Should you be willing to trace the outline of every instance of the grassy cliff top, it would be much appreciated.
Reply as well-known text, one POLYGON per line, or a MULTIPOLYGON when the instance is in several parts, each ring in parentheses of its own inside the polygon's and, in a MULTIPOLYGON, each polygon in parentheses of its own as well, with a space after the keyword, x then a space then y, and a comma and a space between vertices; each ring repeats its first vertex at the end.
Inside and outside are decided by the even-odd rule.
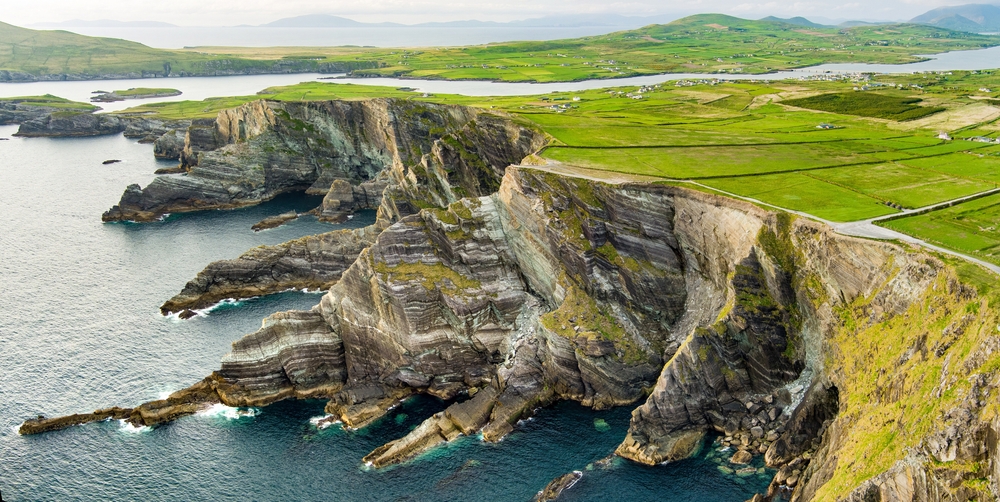
MULTIPOLYGON (((608 177, 641 175, 647 179, 694 181, 683 186, 738 195, 833 221, 853 221, 900 213, 900 208, 914 209, 995 189, 1000 179, 1000 119, 1000 103, 991 90, 1000 88, 1000 72, 946 72, 937 74, 887 75, 870 79, 761 82, 676 81, 654 86, 613 88, 532 96, 484 97, 421 94, 397 88, 314 82, 267 89, 259 95, 143 105, 120 113, 145 114, 165 119, 213 117, 221 110, 262 98, 279 101, 312 101, 382 97, 473 106, 508 113, 520 121, 546 132, 553 140, 541 156, 555 169, 608 177), (938 138, 943 131, 955 139, 938 138)), ((924 215, 895 220, 887 226, 1000 265, 1000 228, 995 224, 999 194, 924 215)))
POLYGON ((390 49, 350 47, 286 47, 256 48, 202 47, 175 51, 156 49, 123 40, 82 36, 64 31, 37 31, 0 23, 0 70, 18 71, 38 76, 69 73, 89 75, 140 74, 174 75, 253 71, 316 71, 332 64, 354 69, 355 75, 448 79, 474 79, 547 82, 620 77, 670 72, 703 73, 724 72, 759 73, 826 63, 900 63, 916 61, 915 55, 1000 45, 1000 37, 973 34, 920 25, 901 24, 842 28, 809 28, 772 20, 753 21, 723 15, 709 14, 688 17, 668 24, 575 39, 532 42, 513 42, 449 48, 390 49))
POLYGON ((180 90, 169 88, 147 88, 143 87, 141 88, 132 88, 124 90, 118 90, 112 91, 113 94, 124 97, 145 96, 164 96, 181 94, 180 90))
POLYGON ((0 98, 0 102, 14 103, 23 106, 28 106, 69 110, 95 111, 100 107, 87 103, 76 102, 49 94, 40 96, 26 96, 6 98, 0 98))

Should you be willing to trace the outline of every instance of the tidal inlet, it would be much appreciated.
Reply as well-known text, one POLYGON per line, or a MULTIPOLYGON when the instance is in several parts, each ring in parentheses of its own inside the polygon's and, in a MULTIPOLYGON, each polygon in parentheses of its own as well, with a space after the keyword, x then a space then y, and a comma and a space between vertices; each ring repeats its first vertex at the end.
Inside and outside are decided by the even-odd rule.
POLYGON ((918 13, 906 2, 873 11, 829 2, 743 7, 721 0, 699 5, 700 14, 641 0, 621 13, 595 3, 493 6, 466 12, 468 5, 370 6, 300 2, 283 10, 148 5, 148 14, 112 3, 82 7, 52 1, 12 9, 0 27, 0 220, 1 362, 0 500, 687 501, 983 501, 1000 499, 1000 69, 1000 6, 942 6, 918 13))

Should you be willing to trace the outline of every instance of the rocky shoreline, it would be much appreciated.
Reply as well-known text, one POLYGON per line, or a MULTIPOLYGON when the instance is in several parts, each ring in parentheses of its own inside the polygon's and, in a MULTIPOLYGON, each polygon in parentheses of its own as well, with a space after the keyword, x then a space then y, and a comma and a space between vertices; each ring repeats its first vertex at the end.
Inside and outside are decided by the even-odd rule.
MULTIPOLYGON (((218 371, 189 389, 137 408, 24 422, 23 435, 115 416, 137 425, 156 425, 218 401, 229 406, 259 406, 290 398, 326 398, 326 411, 350 427, 365 427, 405 397, 422 392, 455 402, 402 437, 372 451, 362 461, 376 467, 398 464, 462 435, 481 434, 485 441, 498 441, 538 407, 569 399, 591 407, 634 406, 629 432, 616 454, 649 466, 690 457, 709 433, 718 432, 734 466, 761 455, 777 473, 767 493, 753 500, 810 500, 837 486, 836 497, 848 500, 968 500, 997 494, 998 426, 985 397, 997 388, 997 370, 977 370, 999 346, 996 335, 975 338, 1000 323, 978 294, 935 257, 899 245, 840 236, 824 226, 730 199, 662 184, 606 184, 551 174, 540 168, 510 166, 545 145, 545 137, 504 117, 465 108, 387 100, 348 102, 284 103, 261 100, 188 126, 180 157, 186 176, 158 178, 146 188, 131 187, 104 219, 146 221, 166 212, 252 205, 291 188, 326 194, 319 213, 336 220, 360 208, 378 207, 378 222, 363 229, 334 232, 253 250, 238 259, 211 264, 161 309, 181 313, 224 298, 263 294, 306 284, 329 289, 313 309, 272 314, 259 330, 234 343, 218 371), (914 359, 945 361, 936 396, 965 391, 969 397, 927 427, 917 448, 854 481, 844 482, 842 456, 858 442, 858 402, 891 402, 924 387, 905 383, 922 377, 907 367, 914 359), (935 316, 933 333, 907 333, 905 356, 878 360, 879 343, 852 346, 862 336, 928 312, 935 316), (863 391, 855 377, 870 371, 880 384, 874 391, 863 391), (948 378, 948 366, 963 365, 962 378, 948 378), (943 337, 930 348, 927 336, 943 337)), ((555 497, 574 482, 575 474, 556 479, 540 496, 555 497)))

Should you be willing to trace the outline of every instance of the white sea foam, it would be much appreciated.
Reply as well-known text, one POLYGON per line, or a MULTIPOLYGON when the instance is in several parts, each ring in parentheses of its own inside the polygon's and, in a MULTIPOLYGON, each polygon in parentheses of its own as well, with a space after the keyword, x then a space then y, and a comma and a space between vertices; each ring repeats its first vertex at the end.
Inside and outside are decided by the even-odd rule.
POLYGON ((197 415, 205 417, 221 417, 230 420, 238 420, 245 417, 255 417, 260 414, 260 408, 238 408, 218 403, 216 403, 198 412, 197 415))
POLYGON ((261 411, 257 408, 240 408, 227 406, 220 403, 216 403, 197 413, 197 415, 211 417, 222 417, 231 420, 237 420, 246 417, 256 417, 261 411))
POLYGON ((242 305, 245 300, 254 299, 258 297, 252 297, 244 299, 227 298, 220 301, 203 309, 192 310, 199 315, 206 315, 217 309, 230 306, 234 307, 242 305))
POLYGON ((179 317, 180 313, 181 312, 172 312, 164 316, 166 318, 171 321, 178 322, 184 321, 179 317))
POLYGON ((328 414, 323 416, 310 418, 309 421, 310 424, 320 430, 325 429, 333 425, 343 423, 339 420, 333 415, 328 414))
POLYGON ((122 419, 118 421, 121 425, 120 430, 125 433, 134 434, 142 433, 151 430, 151 427, 147 426, 135 426, 126 420, 122 419))

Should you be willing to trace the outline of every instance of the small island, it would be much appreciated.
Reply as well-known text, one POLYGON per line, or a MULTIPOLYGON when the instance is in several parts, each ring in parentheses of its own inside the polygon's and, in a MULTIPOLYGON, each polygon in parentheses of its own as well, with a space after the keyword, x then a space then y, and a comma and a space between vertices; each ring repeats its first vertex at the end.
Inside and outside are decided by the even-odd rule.
POLYGON ((87 103, 76 102, 52 95, 47 94, 42 96, 27 96, 6 98, 0 99, 0 125, 17 124, 27 121, 47 116, 54 112, 68 112, 93 113, 101 108, 87 103))
POLYGON ((177 89, 163 88, 132 88, 125 90, 118 90, 110 92, 99 91, 95 91, 96 95, 91 98, 91 102, 115 102, 130 99, 160 98, 167 97, 178 96, 183 93, 177 89))

